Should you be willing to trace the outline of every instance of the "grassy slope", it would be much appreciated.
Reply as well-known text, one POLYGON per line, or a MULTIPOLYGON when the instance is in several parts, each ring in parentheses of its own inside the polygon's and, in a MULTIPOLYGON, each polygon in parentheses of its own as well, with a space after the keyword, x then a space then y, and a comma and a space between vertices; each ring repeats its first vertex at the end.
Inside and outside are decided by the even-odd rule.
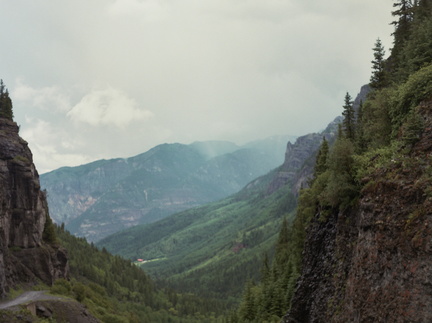
POLYGON ((225 298, 229 296, 236 298, 240 295, 245 281, 258 275, 264 253, 269 252, 274 244, 283 217, 289 216, 295 206, 295 200, 291 194, 289 185, 268 196, 263 193, 273 176, 273 172, 255 181, 252 188, 245 189, 232 197, 204 206, 185 211, 152 224, 136 227, 113 235, 103 240, 98 244, 115 253, 131 259, 143 258, 150 261, 142 265, 143 269, 153 277, 160 279, 168 279, 172 287, 194 292, 202 295, 225 298))

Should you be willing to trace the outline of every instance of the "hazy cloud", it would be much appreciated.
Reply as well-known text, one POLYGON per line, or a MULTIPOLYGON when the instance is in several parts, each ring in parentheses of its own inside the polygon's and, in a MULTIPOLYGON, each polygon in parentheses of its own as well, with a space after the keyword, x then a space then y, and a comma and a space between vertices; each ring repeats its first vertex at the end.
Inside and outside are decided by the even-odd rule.
POLYGON ((149 111, 138 108, 136 102, 121 91, 109 87, 102 90, 95 90, 83 97, 81 101, 70 110, 67 114, 72 120, 87 123, 93 126, 104 125, 113 125, 119 127, 124 127, 133 121, 138 122, 145 120, 151 117, 153 114, 149 111))
POLYGON ((14 90, 11 94, 14 100, 17 100, 34 107, 39 109, 46 110, 50 110, 51 112, 60 111, 64 112, 70 110, 70 98, 57 86, 52 86, 40 88, 33 88, 18 79, 15 85, 14 90))
POLYGON ((344 95, 348 90, 353 97, 370 78, 373 43, 380 36, 388 53, 391 46, 392 1, 360 0, 341 1, 261 0, 199 0, 122 0, 30 1, 2 1, 0 37, 2 41, 0 64, 1 75, 12 95, 15 117, 33 152, 36 165, 41 172, 65 165, 71 165, 100 158, 126 157, 143 152, 160 143, 223 139, 240 143, 277 134, 299 135, 319 130, 341 113, 344 95))

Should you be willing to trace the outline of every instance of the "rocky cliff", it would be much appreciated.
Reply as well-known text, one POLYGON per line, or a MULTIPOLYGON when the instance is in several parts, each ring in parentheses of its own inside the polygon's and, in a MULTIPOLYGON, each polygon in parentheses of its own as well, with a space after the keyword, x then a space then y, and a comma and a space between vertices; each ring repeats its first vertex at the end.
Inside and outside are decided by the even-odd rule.
MULTIPOLYGON (((292 191, 296 196, 300 189, 308 185, 308 181, 312 175, 315 161, 316 154, 324 137, 331 143, 335 140, 338 128, 338 124, 342 123, 342 117, 339 116, 329 123, 325 129, 319 133, 311 133, 297 138, 294 144, 290 142, 287 143, 284 162, 277 170, 275 177, 269 186, 268 192, 270 194, 290 182, 292 183, 292 191)), ((370 85, 363 85, 352 104, 356 111, 365 99, 370 91, 370 85)))
POLYGON ((275 175, 268 188, 268 195, 276 191, 288 183, 292 183, 292 190, 295 195, 297 195, 300 189, 308 185, 308 181, 313 173, 313 170, 316 154, 321 144, 323 138, 325 137, 327 141, 333 142, 335 138, 338 126, 341 121, 341 117, 338 117, 329 124, 325 130, 320 133, 311 133, 297 138, 294 144, 290 142, 287 143, 284 162, 276 171, 275 175))
POLYGON ((10 288, 19 284, 34 283, 39 280, 50 285, 57 277, 66 277, 68 273, 68 263, 65 251, 61 248, 55 245, 55 239, 49 235, 49 219, 47 202, 45 194, 40 188, 39 177, 32 160, 32 154, 26 142, 17 134, 19 129, 15 122, 0 117, 0 297, 4 297, 10 288))
POLYGON ((357 207, 341 212, 334 212, 323 218, 319 211, 310 226, 303 255, 302 274, 298 282, 291 309, 282 322, 432 322, 432 273, 430 269, 432 265, 432 164, 432 100, 421 103, 419 112, 423 118, 425 127, 420 139, 413 147, 409 147, 409 153, 400 154, 382 167, 376 169, 373 175, 364 179, 364 184, 357 207))

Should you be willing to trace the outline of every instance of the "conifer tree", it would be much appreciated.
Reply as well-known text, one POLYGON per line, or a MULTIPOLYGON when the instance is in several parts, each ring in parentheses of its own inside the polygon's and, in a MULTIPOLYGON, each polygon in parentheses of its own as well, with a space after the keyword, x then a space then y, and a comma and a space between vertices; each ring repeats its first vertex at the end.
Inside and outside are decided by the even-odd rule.
POLYGON ((364 133, 363 114, 363 101, 360 101, 360 103, 357 112, 356 136, 356 145, 359 151, 361 152, 365 150, 366 148, 366 141, 364 133))
POLYGON ((327 168, 327 161, 329 149, 329 146, 327 141, 325 137, 324 136, 319 150, 317 155, 316 160, 314 171, 314 179, 315 179, 321 174, 325 172, 327 168))
POLYGON ((343 108, 344 109, 342 114, 344 117, 343 124, 346 138, 353 140, 355 136, 355 113, 352 100, 350 94, 347 92, 345 96, 345 102, 343 108))
POLYGON ((432 14, 432 0, 420 0, 418 3, 418 5, 415 12, 416 16, 421 19, 429 17, 430 18, 432 14))
POLYGON ((257 306, 255 297, 253 289, 255 288, 255 284, 251 281, 249 280, 246 284, 245 290, 243 295, 242 302, 240 305, 239 310, 239 316, 240 320, 247 321, 251 321, 255 319, 256 315, 257 306))
POLYGON ((394 36, 394 46, 393 51, 397 51, 402 48, 405 41, 409 38, 409 34, 411 23, 413 19, 413 8, 414 6, 412 0, 399 0, 393 4, 393 7, 398 8, 392 12, 392 15, 398 17, 398 21, 393 21, 392 24, 395 25, 395 30, 393 34, 394 36))
POLYGON ((398 82, 402 81, 406 79, 407 74, 404 70, 406 59, 403 52, 406 43, 409 39, 412 25, 413 17, 413 4, 411 0, 399 0, 392 5, 397 9, 391 13, 398 19, 391 23, 395 26, 395 30, 393 33, 394 39, 393 43, 394 45, 391 51, 391 56, 390 63, 393 74, 394 81, 398 82))
POLYGON ((8 90, 6 88, 3 82, 3 80, 0 80, 0 118, 5 118, 11 120, 13 120, 13 115, 12 102, 9 96, 8 90))
POLYGON ((372 74, 370 80, 370 84, 371 88, 376 89, 380 89, 386 86, 385 77, 384 64, 385 60, 384 59, 385 51, 380 39, 378 38, 373 49, 374 53, 374 60, 371 61, 372 65, 372 74))

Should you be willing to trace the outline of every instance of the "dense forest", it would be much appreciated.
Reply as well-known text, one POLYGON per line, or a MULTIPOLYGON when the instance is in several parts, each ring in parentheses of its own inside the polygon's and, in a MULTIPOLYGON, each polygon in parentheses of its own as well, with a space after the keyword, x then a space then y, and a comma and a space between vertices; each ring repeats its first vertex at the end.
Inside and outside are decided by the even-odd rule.
POLYGON ((245 286, 242 301, 237 310, 231 313, 229 322, 279 322, 284 314, 289 310, 297 279, 302 269, 301 264, 302 252, 308 226, 315 214, 320 214, 320 221, 326 222, 326 216, 337 210, 342 211, 355 206, 362 191, 375 183, 371 178, 375 169, 386 167, 398 160, 410 163, 410 167, 422 167, 421 162, 409 156, 413 146, 419 139, 424 127, 419 111, 421 102, 432 98, 432 0, 413 1, 402 0, 394 3, 394 43, 387 60, 380 38, 374 45, 370 84, 371 90, 366 101, 355 111, 349 93, 345 95, 342 112, 343 118, 336 142, 332 146, 324 139, 317 155, 314 174, 308 186, 300 192, 296 217, 291 225, 284 222, 276 246, 275 256, 270 264, 267 258, 261 268, 261 278, 259 282, 251 281, 245 286))
POLYGON ((220 301, 200 298, 191 294, 179 293, 169 288, 157 288, 154 283, 143 270, 124 258, 112 255, 104 249, 100 250, 93 245, 88 243, 84 238, 78 238, 73 236, 61 226, 55 226, 50 239, 58 239, 58 242, 68 250, 71 280, 58 279, 51 289, 52 293, 72 297, 87 306, 91 313, 104 322, 201 322, 223 322, 221 314, 226 310, 220 301))

